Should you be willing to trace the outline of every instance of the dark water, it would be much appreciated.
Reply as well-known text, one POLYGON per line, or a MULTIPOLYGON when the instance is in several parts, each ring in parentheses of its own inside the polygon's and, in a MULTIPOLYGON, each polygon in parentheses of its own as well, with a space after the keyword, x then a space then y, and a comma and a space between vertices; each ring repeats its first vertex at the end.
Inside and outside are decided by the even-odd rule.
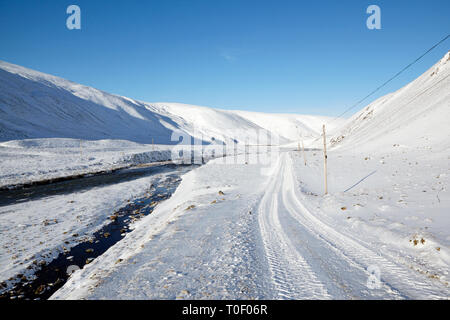
POLYGON ((70 180, 43 185, 36 185, 9 190, 4 189, 0 190, 0 206, 4 206, 27 201, 40 199, 46 197, 77 192, 81 192, 87 190, 100 186, 105 186, 122 182, 130 181, 147 176, 173 171, 182 166, 171 164, 156 166, 152 167, 123 169, 110 173, 105 173, 88 176, 82 178, 70 180))
MULTIPOLYGON (((62 287, 69 277, 68 268, 81 268, 103 253, 123 238, 129 231, 128 226, 133 222, 152 213, 158 203, 170 197, 181 181, 180 176, 196 166, 186 166, 166 165, 159 167, 154 167, 135 170, 128 170, 111 174, 58 183, 57 185, 35 186, 26 190, 10 190, 13 194, 6 200, 2 199, 2 205, 52 195, 69 193, 92 188, 97 186, 132 180, 140 177, 167 172, 171 172, 159 180, 152 182, 153 186, 146 195, 131 202, 123 208, 111 213, 110 220, 111 222, 95 233, 91 240, 80 243, 64 253, 60 253, 56 259, 45 265, 33 264, 35 278, 31 280, 24 278, 20 274, 16 277, 19 281, 13 289, 0 294, 0 299, 47 299, 55 292, 62 287)), ((4 198, 0 194, 0 199, 4 198)))

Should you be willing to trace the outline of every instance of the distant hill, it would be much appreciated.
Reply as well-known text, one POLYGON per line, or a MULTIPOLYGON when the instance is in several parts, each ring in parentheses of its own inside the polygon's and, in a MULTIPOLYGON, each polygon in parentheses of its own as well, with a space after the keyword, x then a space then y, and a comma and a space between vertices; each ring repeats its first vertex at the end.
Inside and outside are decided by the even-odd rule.
POLYGON ((147 103, 108 93, 60 78, 8 63, 0 61, 0 141, 39 138, 70 138, 91 140, 106 139, 119 139, 142 143, 175 144, 179 141, 171 141, 172 131, 177 130, 188 136, 198 138, 208 143, 246 143, 258 144, 258 140, 253 133, 257 131, 262 135, 272 134, 282 143, 287 143, 302 137, 318 137, 320 124, 328 118, 312 116, 268 114, 250 112, 221 110, 211 108, 173 103, 147 103))

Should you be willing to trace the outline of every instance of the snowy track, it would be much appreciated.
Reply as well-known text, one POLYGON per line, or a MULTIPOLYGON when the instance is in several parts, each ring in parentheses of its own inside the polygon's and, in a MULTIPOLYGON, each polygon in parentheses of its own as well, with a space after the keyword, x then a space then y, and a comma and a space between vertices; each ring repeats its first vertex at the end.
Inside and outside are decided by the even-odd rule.
POLYGON ((380 255, 376 250, 360 242, 353 236, 342 233, 321 220, 302 203, 307 203, 296 190, 292 160, 286 152, 281 157, 276 170, 268 185, 259 208, 259 223, 273 283, 280 299, 328 299, 361 299, 380 298, 397 299, 444 298, 448 298, 448 290, 445 286, 414 271, 398 262, 392 257, 380 255), (371 289, 366 285, 370 275, 367 268, 379 270, 381 276, 375 288, 371 289))
POLYGON ((324 286, 317 278, 307 263, 298 252, 281 225, 280 220, 280 207, 279 202, 282 188, 281 181, 277 175, 271 178, 266 192, 261 201, 259 209, 259 222, 262 236, 273 281, 279 297, 285 299, 329 298, 324 286))

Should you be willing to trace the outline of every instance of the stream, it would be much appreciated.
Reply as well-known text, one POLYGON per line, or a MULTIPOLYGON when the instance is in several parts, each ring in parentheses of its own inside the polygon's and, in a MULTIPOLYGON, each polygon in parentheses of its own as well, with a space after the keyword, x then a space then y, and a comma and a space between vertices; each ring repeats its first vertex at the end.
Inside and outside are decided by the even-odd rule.
POLYGON ((155 207, 162 201, 170 197, 176 189, 181 181, 180 176, 198 166, 192 165, 182 165, 169 164, 158 166, 120 170, 109 174, 94 175, 88 177, 45 185, 39 185, 18 189, 0 191, 0 206, 4 206, 17 203, 56 195, 67 194, 97 187, 164 173, 165 175, 153 182, 150 192, 138 197, 123 207, 111 212, 110 222, 95 232, 88 241, 80 242, 66 251, 61 253, 49 263, 44 265, 34 265, 34 275, 32 279, 18 275, 20 281, 7 291, 0 292, 0 300, 9 299, 43 300, 47 299, 55 292, 64 285, 70 276, 71 272, 81 269, 102 254, 119 241, 128 233, 132 231, 129 227, 134 222, 152 213, 155 207))

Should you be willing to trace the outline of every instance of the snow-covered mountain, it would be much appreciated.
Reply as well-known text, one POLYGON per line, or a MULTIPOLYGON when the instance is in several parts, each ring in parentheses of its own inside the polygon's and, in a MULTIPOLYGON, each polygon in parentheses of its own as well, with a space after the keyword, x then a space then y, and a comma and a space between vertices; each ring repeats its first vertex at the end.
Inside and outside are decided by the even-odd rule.
POLYGON ((334 130, 345 123, 345 119, 333 119, 329 117, 321 116, 302 115, 290 114, 273 114, 256 112, 240 111, 232 111, 235 113, 255 123, 261 127, 288 139, 294 141, 298 141, 300 137, 306 140, 316 138, 322 131, 322 125, 327 123, 327 130, 333 131, 334 130))
POLYGON ((70 138, 91 140, 106 139, 119 139, 142 143, 174 144, 178 141, 171 141, 172 131, 178 130, 187 135, 198 138, 206 142, 231 141, 257 143, 255 136, 244 137, 246 133, 258 132, 262 135, 271 134, 277 136, 282 144, 296 139, 300 136, 307 137, 317 137, 321 122, 328 120, 324 117, 292 115, 277 115, 223 110, 173 103, 147 103, 108 93, 60 78, 8 63, 0 61, 0 141, 36 138, 70 138))
POLYGON ((332 144, 337 147, 347 148, 355 148, 367 150, 377 150, 395 147, 414 148, 431 148, 435 151, 449 150, 450 146, 450 51, 442 59, 418 78, 399 90, 378 99, 351 117, 331 140, 332 144))

